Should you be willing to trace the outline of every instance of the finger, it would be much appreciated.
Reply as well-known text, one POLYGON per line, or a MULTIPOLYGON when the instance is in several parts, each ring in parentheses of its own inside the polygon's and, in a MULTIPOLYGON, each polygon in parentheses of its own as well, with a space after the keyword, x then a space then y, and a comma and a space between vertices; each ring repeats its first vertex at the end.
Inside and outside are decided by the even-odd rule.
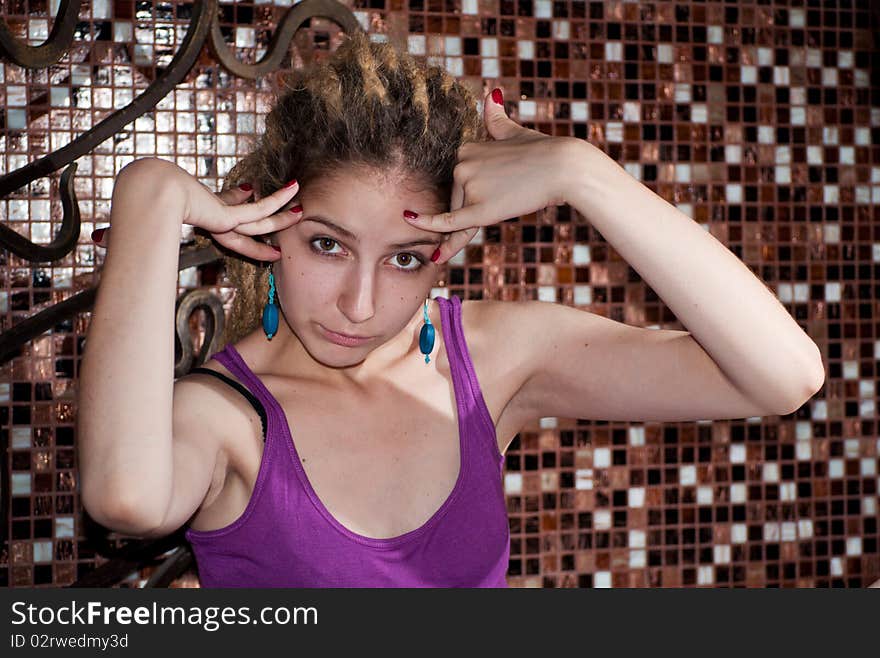
POLYGON ((453 233, 439 246, 440 254, 435 262, 438 266, 443 264, 453 257, 470 242, 481 227, 477 226, 464 229, 453 233))
POLYGON ((221 200, 230 205, 235 205, 243 202, 253 194, 253 186, 249 183, 246 182, 222 191, 218 195, 221 200))
POLYGON ((418 214, 410 210, 404 210, 404 219, 413 225, 428 231, 451 233, 466 228, 483 225, 485 218, 488 214, 486 204, 473 204, 454 210, 434 215, 418 214))
POLYGON ((99 246, 106 248, 107 244, 107 238, 109 231, 109 227, 104 227, 93 230, 91 234, 91 238, 94 243, 99 246))
POLYGON ((281 253, 268 244, 263 242, 241 234, 234 230, 223 233, 212 233, 212 237, 220 244, 237 253, 257 261, 274 261, 278 260, 282 257, 281 253))
POLYGON ((464 206, 464 191, 463 186, 454 180, 450 197, 450 211, 456 211, 464 206))
MULTIPOLYGON (((450 211, 457 211, 465 205, 465 194, 464 187, 456 180, 454 180, 451 192, 450 205, 450 211)), ((437 265, 441 265, 450 259, 456 252, 450 251, 448 246, 445 247, 449 239, 457 234, 452 233, 439 245, 434 255, 432 255, 432 259, 437 265)))
POLYGON ((271 233, 288 227, 297 224, 302 218, 304 213, 301 205, 298 204, 290 208, 283 210, 273 215, 238 225, 233 230, 241 234, 252 236, 271 233))
POLYGON ((241 224, 264 218, 277 212, 299 192, 299 183, 294 180, 272 193, 251 203, 230 206, 229 212, 233 219, 241 224))
POLYGON ((501 140, 513 137, 522 129, 517 123, 508 117, 504 109, 502 89, 496 87, 492 92, 485 97, 483 103, 483 115, 484 123, 490 135, 496 140, 501 140))

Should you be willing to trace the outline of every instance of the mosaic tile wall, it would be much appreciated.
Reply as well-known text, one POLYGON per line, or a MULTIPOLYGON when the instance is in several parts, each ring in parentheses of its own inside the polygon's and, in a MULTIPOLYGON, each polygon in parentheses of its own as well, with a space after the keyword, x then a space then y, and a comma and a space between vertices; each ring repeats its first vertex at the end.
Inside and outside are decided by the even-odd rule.
MULTIPOLYGON (((552 2, 548 0, 366 0, 346 3, 374 39, 388 39, 447 68, 481 94, 502 86, 510 116, 549 135, 573 135, 592 142, 717 237, 763 279, 821 348, 828 373, 825 387, 793 415, 712 422, 651 424, 548 418, 518 435, 508 452, 504 477, 512 536, 509 582, 512 587, 704 586, 719 587, 862 587, 879 578, 877 373, 880 345, 876 316, 880 268, 880 101, 876 39, 878 20, 868 2, 552 2)), ((75 386, 88 317, 85 313, 42 335, 1 368, 0 435, 2 442, 0 586, 64 586, 101 565, 78 499, 74 446, 75 386)), ((33 265, 5 251, 0 264, 0 322, 3 330, 93 284, 104 255, 89 239, 93 227, 106 225, 115 173, 134 157, 158 156, 174 161, 217 190, 224 175, 252 142, 267 108, 265 86, 232 78, 205 51, 192 75, 152 111, 78 161, 76 185, 83 222, 78 248, 58 263, 33 265)), ((176 51, 191 15, 189 4, 94 0, 83 4, 74 49, 49 71, 0 64, 0 173, 7 173, 61 146, 142 91, 176 51)), ((434 292, 466 298, 538 299, 562 302, 641 327, 684 328, 585 218, 562 206, 486 229, 452 262, 434 292)), ((48 243, 60 224, 58 172, 0 201, 3 224, 39 243, 48 243)), ((221 4, 222 31, 243 62, 259 60, 289 1, 221 4)), ((58 0, 2 0, 3 14, 15 33, 34 45, 48 37, 58 0)), ((291 46, 291 65, 336 48, 341 30, 329 21, 314 18, 291 46)), ((179 289, 210 286, 228 303, 232 293, 215 267, 181 271, 179 289)), ((121 586, 139 586, 150 572, 133 573, 121 586)), ((198 585, 192 572, 174 585, 198 585)))

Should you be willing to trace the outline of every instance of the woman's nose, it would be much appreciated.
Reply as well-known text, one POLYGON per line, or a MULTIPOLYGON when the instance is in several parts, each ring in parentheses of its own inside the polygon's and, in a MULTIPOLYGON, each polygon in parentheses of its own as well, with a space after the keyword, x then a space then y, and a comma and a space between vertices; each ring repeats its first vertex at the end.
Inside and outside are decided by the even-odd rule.
POLYGON ((356 276, 350 286, 340 297, 339 308, 352 323, 363 323, 372 318, 375 312, 375 302, 374 298, 376 286, 374 278, 372 274, 356 276))

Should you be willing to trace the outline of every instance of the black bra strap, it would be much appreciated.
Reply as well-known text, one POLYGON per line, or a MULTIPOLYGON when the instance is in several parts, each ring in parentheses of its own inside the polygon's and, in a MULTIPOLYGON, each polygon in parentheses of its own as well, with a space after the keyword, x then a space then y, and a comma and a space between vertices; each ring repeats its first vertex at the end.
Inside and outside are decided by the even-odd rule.
POLYGON ((209 374, 218 378, 232 386, 244 395, 260 416, 263 430, 263 439, 265 442, 266 436, 266 426, 267 422, 265 409, 258 399, 247 389, 243 385, 229 377, 219 372, 203 367, 194 367, 186 374, 197 372, 209 374))

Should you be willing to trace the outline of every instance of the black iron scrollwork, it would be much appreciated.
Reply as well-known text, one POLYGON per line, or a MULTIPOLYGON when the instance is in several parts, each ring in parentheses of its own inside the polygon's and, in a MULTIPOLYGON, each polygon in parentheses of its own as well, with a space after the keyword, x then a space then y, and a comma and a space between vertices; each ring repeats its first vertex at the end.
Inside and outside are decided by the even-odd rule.
POLYGON ((187 373, 191 368, 201 364, 212 354, 220 348, 219 342, 223 332, 225 317, 222 303, 217 296, 204 290, 193 290, 186 293, 178 300, 176 314, 176 334, 179 338, 181 355, 175 366, 175 378, 180 377, 187 373), (192 341, 180 338, 189 336, 188 320, 192 312, 199 308, 204 309, 207 313, 208 320, 205 337, 198 355, 194 355, 192 341))
POLYGON ((17 39, 11 32, 5 21, 0 20, 0 54, 19 66, 27 68, 45 68, 57 62, 69 48, 73 40, 81 4, 81 0, 61 0, 58 13, 53 22, 53 28, 47 40, 38 46, 30 46, 17 39))

